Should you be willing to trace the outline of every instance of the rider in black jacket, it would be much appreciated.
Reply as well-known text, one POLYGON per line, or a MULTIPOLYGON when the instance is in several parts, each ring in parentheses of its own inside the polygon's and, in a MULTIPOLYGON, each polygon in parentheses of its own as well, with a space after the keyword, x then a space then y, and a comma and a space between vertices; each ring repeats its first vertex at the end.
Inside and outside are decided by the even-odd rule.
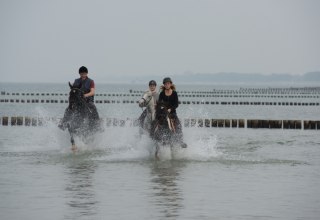
POLYGON ((167 77, 163 79, 163 86, 159 89, 163 90, 160 92, 158 103, 163 102, 166 106, 169 114, 169 118, 173 119, 175 127, 175 131, 177 136, 178 141, 181 145, 183 147, 187 147, 187 146, 183 141, 182 127, 179 119, 176 112, 176 108, 178 108, 179 104, 178 95, 176 91, 175 90, 175 86, 172 82, 171 78, 167 77))

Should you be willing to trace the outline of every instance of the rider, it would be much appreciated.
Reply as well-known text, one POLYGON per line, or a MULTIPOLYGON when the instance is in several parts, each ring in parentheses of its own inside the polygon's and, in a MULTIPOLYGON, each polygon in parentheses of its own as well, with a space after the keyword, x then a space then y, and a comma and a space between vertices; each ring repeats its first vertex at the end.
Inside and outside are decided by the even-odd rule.
POLYGON ((79 72, 80 78, 75 79, 73 86, 79 87, 83 92, 84 94, 83 96, 87 103, 90 110, 94 112, 94 117, 95 115, 98 119, 99 117, 96 107, 94 103, 95 88, 95 84, 94 81, 87 76, 88 74, 88 70, 85 66, 81 66, 79 69, 79 72))
POLYGON ((175 127, 175 131, 177 136, 178 142, 180 142, 181 146, 183 147, 187 147, 187 146, 183 141, 182 127, 179 119, 176 112, 176 107, 177 109, 179 104, 178 95, 175 86, 172 82, 171 77, 167 77, 163 79, 163 87, 162 85, 160 89, 162 90, 160 93, 158 102, 163 102, 167 107, 168 108, 169 118, 173 119, 175 127))
POLYGON ((78 87, 84 92, 84 98, 85 98, 87 102, 91 102, 92 103, 94 102, 95 86, 94 81, 87 76, 88 74, 88 70, 85 66, 81 66, 79 69, 79 72, 80 78, 75 79, 73 86, 78 87))
MULTIPOLYGON (((156 88, 157 84, 155 80, 151 80, 150 82, 149 80, 149 90, 145 92, 151 92, 151 93, 153 97, 155 107, 156 105, 156 104, 159 98, 159 94, 156 90, 156 88)), ((145 109, 142 113, 138 120, 139 120, 140 126, 143 127, 143 125, 145 118, 147 114, 147 109, 145 109)), ((139 103, 139 107, 142 107, 143 105, 143 100, 140 100, 139 103)))

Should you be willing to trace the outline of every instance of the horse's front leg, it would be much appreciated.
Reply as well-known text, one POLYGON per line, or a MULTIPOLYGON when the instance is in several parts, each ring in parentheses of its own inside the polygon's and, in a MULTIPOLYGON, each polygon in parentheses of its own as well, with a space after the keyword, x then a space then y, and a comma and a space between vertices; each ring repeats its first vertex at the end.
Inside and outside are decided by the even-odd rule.
POLYGON ((161 159, 159 157, 159 146, 157 142, 156 146, 155 157, 156 161, 157 160, 161 159))
POLYGON ((70 136, 71 144, 72 144, 71 149, 73 152, 77 150, 77 148, 75 144, 73 133, 68 125, 68 128, 70 136))
POLYGON ((70 134, 71 136, 71 142, 72 146, 71 149, 72 151, 76 151, 77 149, 76 145, 75 144, 74 138, 72 133, 70 134))

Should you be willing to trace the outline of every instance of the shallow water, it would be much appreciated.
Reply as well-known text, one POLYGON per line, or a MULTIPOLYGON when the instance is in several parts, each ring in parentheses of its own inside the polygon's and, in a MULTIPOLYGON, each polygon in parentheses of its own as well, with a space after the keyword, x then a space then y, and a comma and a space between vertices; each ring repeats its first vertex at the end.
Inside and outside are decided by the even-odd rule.
POLYGON ((156 161, 153 156, 153 143, 146 137, 136 135, 135 127, 108 129, 91 144, 80 143, 78 153, 71 153, 69 146, 63 142, 69 137, 54 127, 45 129, 41 128, 9 127, 1 127, 0 162, 0 196, 1 219, 39 219, 45 215, 45 219, 214 219, 317 219, 320 213, 320 187, 320 139, 316 131, 285 131, 265 130, 185 128, 185 140, 189 146, 185 149, 179 149, 172 155, 168 149, 161 149, 160 160, 156 161))
MULTIPOLYGON (((184 138, 189 147, 185 149, 176 149, 172 152, 167 148, 161 148, 159 162, 154 157, 154 144, 146 135, 140 136, 137 127, 106 127, 103 133, 97 134, 90 140, 84 141, 77 139, 78 152, 71 153, 68 133, 58 129, 55 124, 49 123, 43 127, 10 127, 0 126, 0 219, 156 219, 318 219, 320 215, 320 139, 319 130, 288 130, 212 128, 184 128, 184 138)), ((190 116, 191 107, 209 117, 219 117, 227 113, 204 108, 200 109, 195 106, 179 106, 180 115, 190 116)), ((41 106, 35 107, 29 106, 28 112, 36 109, 36 114, 62 114, 65 106, 61 106, 47 110, 41 106)), ((316 119, 315 108, 310 107, 289 112, 294 116, 300 117, 301 111, 306 111, 316 119)), ((108 111, 108 105, 99 111, 106 116, 116 114, 113 110, 108 111)), ((252 112, 241 110, 236 113, 245 118, 250 116, 252 112)), ((12 110, 19 114, 25 110, 17 108, 27 104, 13 105, 12 110)), ((135 105, 125 111, 133 111, 129 117, 135 116, 135 105)), ((7 104, 1 104, 2 109, 10 109, 7 104)), ((223 110, 236 111, 227 106, 223 110)), ((111 107, 119 109, 120 105, 111 107)), ((273 117, 271 114, 264 117, 273 117)))

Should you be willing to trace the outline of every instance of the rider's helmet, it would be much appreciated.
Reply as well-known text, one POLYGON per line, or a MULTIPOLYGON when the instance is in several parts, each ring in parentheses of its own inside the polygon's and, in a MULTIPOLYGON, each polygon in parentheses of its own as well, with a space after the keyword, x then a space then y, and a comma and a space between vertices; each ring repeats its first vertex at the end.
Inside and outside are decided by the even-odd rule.
POLYGON ((152 80, 149 82, 149 86, 154 85, 156 86, 157 84, 155 80, 152 80))
POLYGON ((81 66, 79 69, 79 74, 84 73, 88 73, 88 70, 85 66, 81 66))
POLYGON ((164 85, 167 81, 168 82, 172 83, 172 81, 170 77, 167 77, 163 79, 163 83, 164 85))

